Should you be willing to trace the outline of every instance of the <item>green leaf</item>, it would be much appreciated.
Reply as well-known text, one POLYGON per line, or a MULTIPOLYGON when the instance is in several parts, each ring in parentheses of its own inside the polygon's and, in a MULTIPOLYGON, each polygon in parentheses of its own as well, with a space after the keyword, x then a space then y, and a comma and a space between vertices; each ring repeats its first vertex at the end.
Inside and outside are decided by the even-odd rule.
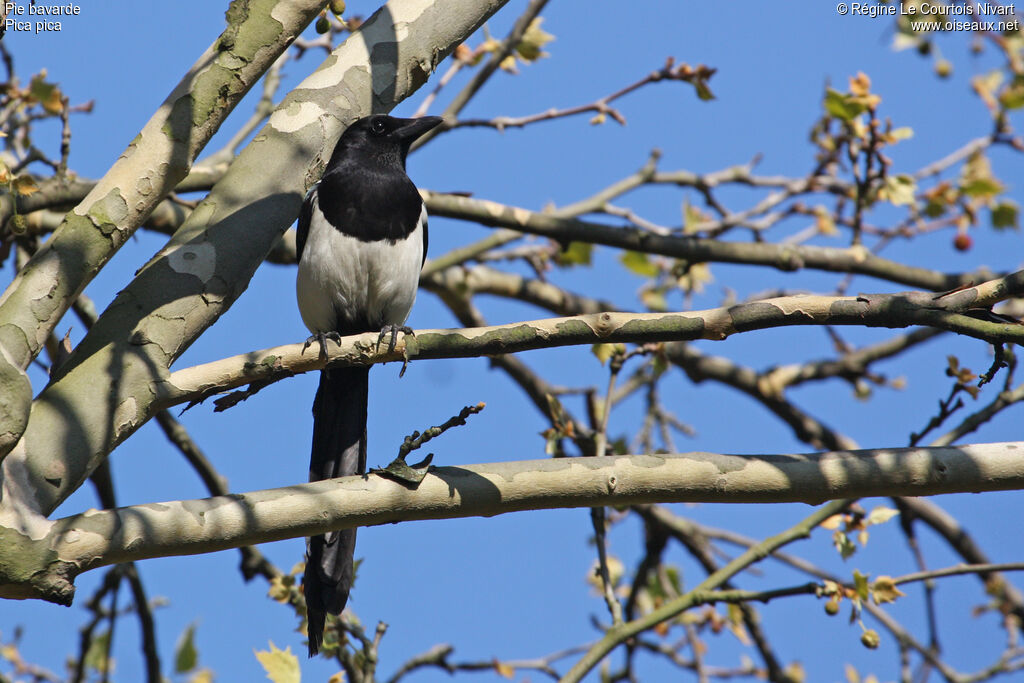
POLYGON ((22 174, 13 179, 12 188, 16 194, 24 196, 30 195, 38 191, 39 188, 35 180, 29 175, 22 174))
POLYGON ((992 226, 997 229, 1002 229, 1011 228, 1018 230, 1020 226, 1019 221, 1020 209, 1018 205, 1014 202, 1007 200, 998 204, 991 209, 991 218, 992 226))
POLYGON ((198 661, 198 653, 194 643, 195 625, 191 623, 180 636, 176 645, 175 652, 175 673, 179 674, 189 672, 196 668, 198 661))
POLYGON ((991 197, 996 195, 1003 191, 1003 186, 993 178, 990 177, 986 178, 977 178, 969 181, 961 186, 961 191, 966 195, 977 198, 991 197))
POLYGON ((904 205, 912 205, 915 199, 916 183, 913 177, 908 175, 897 175, 895 176, 887 176, 885 180, 885 192, 886 196, 891 203, 897 206, 904 205))
POLYGON ((301 674, 297 658, 290 652, 290 646, 283 651, 277 648, 274 643, 269 641, 270 651, 253 651, 266 673, 268 678, 274 683, 299 683, 301 679, 301 674))
POLYGON ((824 103, 825 108, 828 113, 833 116, 847 122, 851 121, 866 110, 866 106, 851 95, 847 95, 839 92, 831 88, 827 88, 824 103))
POLYGON ((592 345, 592 352, 598 359, 603 366, 615 353, 624 353, 625 349, 624 345, 620 343, 601 343, 592 345))
POLYGON ((888 142, 891 144, 903 140, 913 138, 913 129, 909 127, 900 127, 892 130, 888 133, 888 142))
POLYGON ((652 263, 648 255, 642 252, 630 251, 625 251, 620 257, 620 262, 629 270, 638 275, 649 278, 654 277, 659 274, 659 269, 657 265, 652 263))
POLYGON ((853 555, 857 550, 856 546, 845 532, 837 529, 833 534, 833 542, 842 559, 847 559, 853 555))
POLYGON ((999 95, 999 101, 1002 106, 1009 110, 1019 109, 1024 106, 1024 78, 1018 76, 1013 83, 1004 89, 999 95))
POLYGON ((875 506, 866 518, 866 524, 871 525, 878 525, 886 522, 899 514, 899 511, 895 509, 882 506, 875 506))
POLYGON ((535 17, 524 33, 520 42, 516 47, 516 51, 521 59, 526 62, 532 62, 548 55, 542 49, 546 44, 554 40, 555 36, 544 31, 540 27, 543 21, 543 17, 535 17))
POLYGON ((643 291, 640 296, 641 300, 646 307, 652 311, 661 312, 666 311, 668 307, 664 292, 660 290, 652 290, 648 289, 643 291))
POLYGON ((960 189, 963 194, 976 198, 990 198, 1002 192, 1004 187, 993 174, 991 168, 991 164, 987 157, 981 152, 977 151, 968 158, 962 169, 960 184, 960 189))
POLYGON ((555 256, 555 262, 561 266, 590 265, 592 260, 593 243, 585 242, 570 242, 567 248, 555 256))
POLYGON ((899 590, 891 577, 882 575, 872 584, 872 596, 876 604, 882 604, 892 602, 906 594, 899 590))
POLYGON ((857 570, 854 570, 853 574, 854 582, 854 587, 859 598, 863 601, 867 601, 869 597, 869 587, 868 576, 861 573, 857 570))
POLYGON ((44 69, 42 72, 32 77, 29 86, 29 93, 30 97, 39 102, 42 107, 50 114, 58 114, 62 111, 63 105, 63 95, 57 85, 45 81, 46 72, 44 69))
POLYGON ((706 80, 697 78, 693 82, 693 86, 695 87, 698 98, 703 101, 708 101, 716 99, 714 95, 707 84, 706 80))
POLYGON ((84 659, 86 667, 101 673, 109 670, 111 663, 107 656, 110 642, 110 633, 108 629, 92 639, 86 652, 84 659))

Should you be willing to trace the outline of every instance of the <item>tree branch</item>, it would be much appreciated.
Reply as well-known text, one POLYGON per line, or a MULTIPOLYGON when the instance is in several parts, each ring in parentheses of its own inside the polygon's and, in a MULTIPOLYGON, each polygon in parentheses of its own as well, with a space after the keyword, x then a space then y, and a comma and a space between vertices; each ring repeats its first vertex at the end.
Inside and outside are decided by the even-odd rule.
POLYGON ((690 453, 678 455, 599 456, 433 468, 416 490, 374 474, 211 498, 131 506, 112 510, 92 511, 50 522, 30 535, 15 527, 0 527, 0 597, 34 597, 69 605, 74 592, 73 578, 83 571, 105 565, 160 556, 195 554, 360 526, 416 520, 495 515, 520 510, 629 505, 659 502, 803 502, 816 504, 829 499, 903 494, 915 495, 1024 488, 1024 442, 938 448, 890 449, 754 456, 690 453))
POLYGON ((5 331, 0 340, 18 367, 26 369, 73 300, 133 233, 153 208, 185 177, 193 161, 234 107, 291 42, 323 8, 324 0, 304 0, 286 5, 267 0, 238 5, 245 8, 227 11, 228 27, 200 57, 113 166, 63 222, 54 235, 19 272, 0 300, 0 317, 5 331))
POLYGON ((25 436, 3 461, 2 474, 6 494, 0 502, 0 520, 24 518, 27 507, 44 516, 75 490, 105 456, 152 415, 153 388, 176 358, 234 303, 283 230, 296 218, 305 189, 321 174, 324 150, 332 147, 347 122, 374 112, 387 111, 418 88, 438 62, 503 4, 506 0, 390 0, 327 58, 321 67, 284 98, 267 123, 232 163, 230 168, 162 250, 115 299, 34 404, 25 436), (89 388, 100 384, 111 387, 100 402, 89 388), (62 462, 55 463, 54 453, 60 453, 62 462))
POLYGON ((669 256, 693 262, 720 262, 767 266, 788 272, 808 268, 832 272, 855 273, 934 291, 942 291, 994 276, 991 272, 951 274, 906 265, 876 256, 862 246, 839 248, 757 242, 731 242, 685 236, 659 235, 638 228, 618 227, 532 211, 491 201, 422 191, 430 215, 478 222, 486 226, 507 228, 548 237, 565 245, 574 241, 587 242, 647 253, 669 256))
MULTIPOLYGON (((1004 298, 1024 293, 1024 270, 1005 277, 939 297, 925 293, 913 292, 845 297, 807 296, 781 297, 702 311, 637 314, 607 312, 458 330, 420 330, 412 337, 403 337, 391 353, 378 349, 375 334, 346 337, 328 349, 328 366, 364 365, 397 360, 474 357, 581 344, 628 342, 639 343, 703 339, 722 340, 736 333, 782 326, 819 324, 900 327, 927 325, 990 341, 1024 342, 1024 326, 976 319, 960 312, 983 309, 1004 298)), ((303 354, 303 344, 293 344, 249 353, 176 371, 154 385, 160 394, 153 406, 163 408, 182 403, 200 401, 213 394, 255 382, 271 382, 301 372, 324 368, 324 362, 315 354, 303 354)))

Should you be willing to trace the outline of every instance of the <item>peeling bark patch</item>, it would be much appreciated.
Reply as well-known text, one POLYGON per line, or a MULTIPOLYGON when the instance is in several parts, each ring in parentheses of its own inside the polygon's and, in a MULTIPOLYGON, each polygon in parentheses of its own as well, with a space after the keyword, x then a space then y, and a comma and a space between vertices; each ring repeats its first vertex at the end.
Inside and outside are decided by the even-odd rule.
POLYGON ((307 102, 298 103, 292 102, 288 107, 276 109, 269 119, 270 126, 283 133, 293 133, 310 124, 317 122, 324 111, 317 103, 307 102))
MULTIPOLYGON (((593 327, 586 321, 582 319, 573 319, 557 324, 556 330, 560 336, 565 335, 564 340, 566 345, 581 343, 593 340, 595 336, 602 336, 599 330, 593 327)), ((547 339, 550 335, 540 327, 536 328, 537 336, 541 339, 547 339)))
POLYGON ((645 340, 654 341, 671 341, 684 339, 688 340, 704 338, 705 334, 705 322, 701 317, 681 316, 674 315, 652 320, 631 320, 622 325, 619 329, 620 333, 630 336, 634 335, 645 340))
POLYGON ((208 282, 215 272, 216 262, 216 248, 208 242, 185 244, 171 252, 167 258, 168 265, 176 272, 195 276, 204 284, 208 282))
POLYGON ((54 273, 52 279, 48 279, 49 285, 48 289, 32 299, 30 305, 33 316, 38 321, 44 321, 49 320, 53 312, 57 308, 57 303, 54 295, 57 289, 60 278, 60 273, 54 273))
POLYGON ((128 217, 128 207, 119 187, 115 187, 107 195, 93 203, 88 211, 88 215, 92 220, 93 224, 105 235, 109 237, 126 225, 128 217))
POLYGON ((223 51, 231 51, 237 56, 247 61, 252 61, 259 50, 276 42, 285 26, 273 16, 273 10, 278 3, 278 0, 232 0, 225 14, 228 26, 222 35, 217 47, 223 51), (245 31, 240 29, 245 24, 245 31))
POLYGON ((769 303, 756 302, 732 307, 728 311, 736 330, 740 332, 790 324, 796 319, 802 319, 808 322, 813 322, 813 317, 803 311, 796 311, 788 315, 777 306, 769 303))
POLYGON ((830 315, 839 316, 851 320, 856 320, 861 319, 865 316, 869 309, 869 303, 852 298, 850 299, 845 299, 832 303, 829 308, 830 315))
POLYGON ((192 132, 192 123, 193 99, 191 95, 184 95, 175 101, 167 118, 161 129, 164 135, 173 142, 188 143, 192 132))
POLYGON ((421 60, 413 64, 409 72, 409 82, 408 86, 410 92, 414 92, 420 88, 428 79, 430 74, 434 71, 435 65, 425 60, 421 60))
POLYGON ((212 65, 206 70, 195 78, 192 90, 192 100, 191 123, 196 129, 205 126, 216 111, 230 106, 233 97, 246 89, 237 72, 227 68, 218 63, 212 65))
POLYGON ((140 196, 146 197, 152 193, 153 189, 153 185, 151 179, 148 177, 141 177, 136 185, 136 191, 140 196))
MULTIPOLYGON (((298 87, 300 89, 321 89, 335 86, 343 80, 346 72, 349 67, 339 61, 337 55, 331 54, 323 63, 321 67, 301 82, 298 87)), ((349 40, 353 40, 357 36, 352 36, 349 40)))
POLYGON ((114 419, 114 423, 117 427, 118 431, 124 431, 134 426, 137 420, 138 411, 136 401, 132 396, 119 404, 115 412, 114 419))

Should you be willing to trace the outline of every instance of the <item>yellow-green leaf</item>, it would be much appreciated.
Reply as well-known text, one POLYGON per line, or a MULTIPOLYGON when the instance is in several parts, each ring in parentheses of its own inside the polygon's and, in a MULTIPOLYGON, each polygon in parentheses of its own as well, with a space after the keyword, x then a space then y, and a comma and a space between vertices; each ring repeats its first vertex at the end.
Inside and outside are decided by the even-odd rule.
POLYGON ((63 96, 57 85, 45 81, 46 72, 45 70, 31 78, 28 90, 31 98, 39 102, 46 111, 52 114, 59 114, 63 107, 62 100, 63 96))
POLYGON ((586 265, 590 265, 592 257, 593 244, 588 242, 570 242, 567 248, 560 252, 555 257, 556 263, 561 266, 586 265))
POLYGON ((535 17, 524 33, 520 42, 516 47, 516 51, 522 60, 528 62, 532 62, 548 55, 542 49, 546 44, 554 40, 555 36, 542 30, 543 17, 535 17))
POLYGON ((998 98, 1001 105, 1008 110, 1018 109, 1024 106, 1024 78, 1018 76, 1013 83, 1008 86, 1000 93, 998 98))
POLYGON ((991 209, 991 218, 992 226, 997 229, 1004 229, 1008 228, 1019 229, 1019 218, 1020 210, 1018 205, 1014 202, 1007 200, 998 204, 991 209))
POLYGON ((690 293, 702 293, 704 290, 704 285, 714 281, 714 278, 711 272, 710 267, 707 263, 698 263, 690 265, 686 272, 677 278, 677 285, 684 291, 690 293))
POLYGON ((659 269, 657 265, 651 261, 648 255, 642 252, 626 251, 621 254, 619 261, 629 270, 638 275, 649 278, 654 277, 659 273, 659 269))
POLYGON ((899 514, 899 511, 895 509, 882 506, 875 506, 867 517, 866 522, 869 525, 875 525, 884 523, 891 519, 899 514))
POLYGON ((514 55, 509 55, 502 60, 499 64, 500 68, 508 73, 517 74, 518 70, 516 66, 516 61, 514 55))
POLYGON ((668 307, 667 302, 663 291, 659 290, 646 289, 642 291, 640 297, 642 302, 649 310, 657 312, 666 311, 668 307))
POLYGON ((906 596, 905 594, 897 588, 891 576, 879 576, 872 584, 871 594, 876 604, 882 604, 894 601, 900 597, 906 596))
POLYGON ((854 587, 858 597, 865 602, 869 597, 869 584, 867 575, 862 574, 858 570, 854 570, 853 574, 854 582, 854 587))
POLYGON ((695 78, 692 82, 697 94, 698 98, 703 101, 709 101, 715 99, 713 92, 710 89, 705 79, 699 78, 695 78))
POLYGON ((25 175, 20 175, 13 180, 13 189, 18 195, 27 196, 37 192, 39 188, 36 182, 31 176, 25 175))
POLYGON ((991 164, 987 157, 979 151, 971 154, 962 169, 960 187, 962 193, 975 198, 987 198, 1003 192, 1003 186, 994 176, 991 169, 991 164))
POLYGON ((855 97, 841 93, 831 88, 827 88, 825 98, 824 105, 827 112, 833 116, 847 122, 851 121, 866 110, 867 107, 855 97))
POLYGON ((214 683, 215 678, 213 672, 209 669, 204 668, 196 672, 188 679, 189 683, 214 683))
POLYGON ((887 141, 891 144, 903 140, 913 138, 913 129, 909 127, 900 127, 892 130, 887 134, 887 141))
POLYGON ((1004 187, 994 178, 988 178, 977 178, 966 183, 961 186, 961 190, 964 194, 972 197, 981 198, 992 197, 1002 192, 1004 187))
POLYGON ((885 196, 893 205, 912 205, 914 201, 916 189, 916 183, 913 177, 908 175, 897 175, 895 176, 887 176, 884 184, 885 196))
POLYGON ((496 672, 501 676, 507 679, 513 679, 515 674, 515 669, 511 666, 495 659, 493 662, 493 666, 496 672))
POLYGON ((86 667, 101 673, 112 670, 112 661, 107 657, 110 641, 110 632, 108 630, 93 638, 89 645, 84 658, 86 667))
POLYGON ((195 669, 198 663, 198 652, 194 643, 195 624, 190 624, 180 636, 176 645, 175 652, 175 673, 186 673, 195 669))
POLYGON ((301 679, 301 674, 298 659, 290 652, 290 646, 283 650, 278 649, 272 641, 269 641, 270 651, 254 651, 255 655, 264 669, 268 679, 275 683, 299 683, 301 679))
POLYGON ((625 346, 620 343, 600 343, 592 345, 592 352, 598 359, 603 366, 615 353, 625 353, 625 346))
POLYGON ((845 532, 841 530, 836 530, 833 535, 833 542, 841 557, 845 560, 852 556, 856 551, 856 546, 845 532))
POLYGON ((683 205, 683 227, 685 233, 690 234, 698 231, 700 225, 710 220, 710 216, 686 200, 683 205))
POLYGON ((838 235, 838 231, 831 212, 825 206, 819 205, 814 208, 815 221, 815 225, 818 232, 823 235, 830 236, 838 235))

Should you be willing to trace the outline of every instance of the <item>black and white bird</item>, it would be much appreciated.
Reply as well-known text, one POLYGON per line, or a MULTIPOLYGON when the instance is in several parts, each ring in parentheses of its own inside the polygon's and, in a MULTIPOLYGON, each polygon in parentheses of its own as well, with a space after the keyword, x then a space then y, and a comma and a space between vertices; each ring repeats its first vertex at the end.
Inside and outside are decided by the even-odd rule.
MULTIPOLYGON (((439 117, 403 119, 378 114, 355 121, 341 136, 320 180, 306 195, 297 226, 298 275, 297 298, 301 318, 312 334, 306 345, 317 339, 323 353, 325 339, 374 331, 390 335, 392 347, 413 306, 427 247, 427 216, 421 197, 405 170, 406 157, 413 141, 442 122, 439 117)), ((314 424, 309 481, 366 473, 366 428, 369 367, 323 369, 313 407, 314 424)), ((341 614, 353 582, 353 557, 356 529, 348 529, 307 539, 307 560, 303 585, 307 605, 309 653, 314 657, 322 643, 326 613, 341 614)))

